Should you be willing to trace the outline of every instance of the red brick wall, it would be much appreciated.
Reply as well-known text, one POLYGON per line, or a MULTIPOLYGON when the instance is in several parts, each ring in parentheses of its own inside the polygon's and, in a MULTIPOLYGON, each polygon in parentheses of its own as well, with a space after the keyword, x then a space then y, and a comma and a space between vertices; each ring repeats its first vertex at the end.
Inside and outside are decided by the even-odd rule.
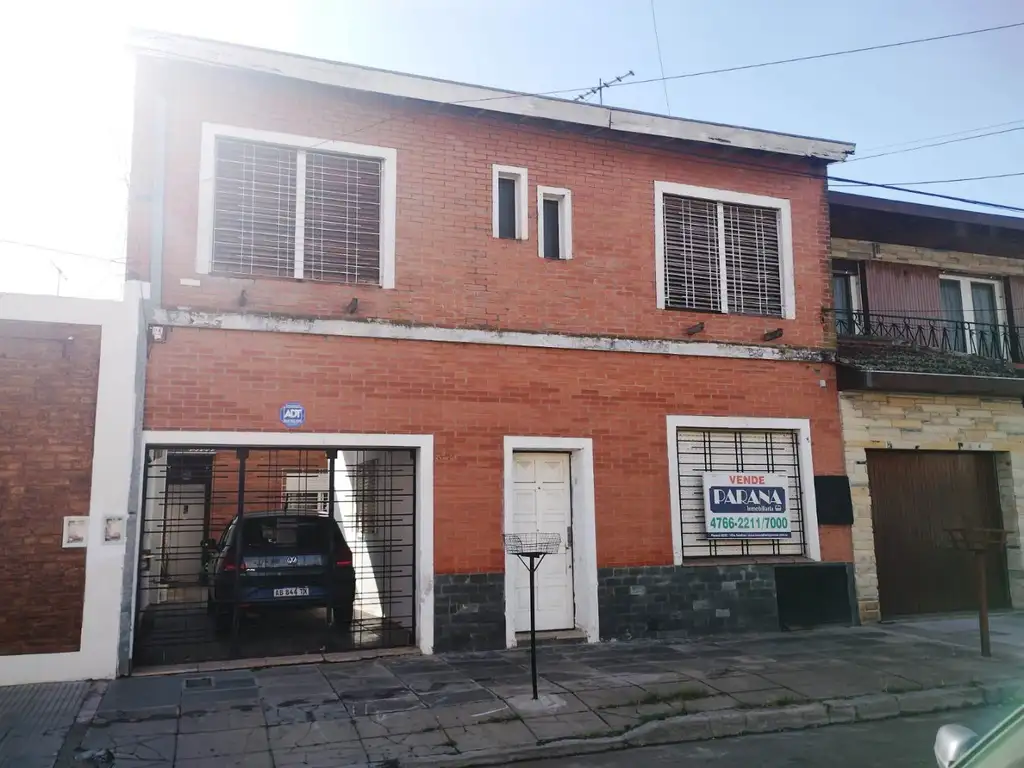
POLYGON ((3 532, 0 562, 0 654, 64 652, 79 650, 83 606, 86 549, 62 549, 62 518, 89 514, 92 458, 101 329, 90 326, 0 321, 0 528, 3 532))
POLYGON ((129 237, 128 273, 148 278, 156 99, 166 99, 166 188, 163 289, 165 305, 238 311, 240 291, 247 291, 246 310, 340 317, 352 297, 359 297, 359 316, 429 324, 679 338, 682 330, 701 320, 708 325, 700 338, 760 343, 766 329, 783 326, 785 344, 819 346, 825 343, 819 314, 828 301, 828 216, 823 179, 801 176, 819 167, 819 162, 681 142, 673 151, 533 125, 517 125, 507 118, 445 114, 438 108, 273 77, 142 58, 138 72, 129 237), (203 121, 398 148, 398 200, 395 290, 296 281, 200 276, 201 288, 182 286, 179 278, 194 278, 199 185, 201 128, 203 121), (653 186, 655 179, 791 199, 798 317, 791 321, 656 310, 653 186), (493 163, 528 167, 530 239, 524 242, 492 239, 491 184, 493 163), (573 260, 560 262, 538 259, 535 188, 537 184, 570 188, 573 196, 573 260))
MULTIPOLYGON (((246 457, 245 508, 246 514, 256 511, 283 509, 288 479, 290 475, 326 472, 328 465, 326 454, 323 450, 271 450, 253 448, 246 457)), ((209 536, 217 539, 237 513, 239 492, 239 462, 236 449, 220 449, 214 456, 211 487, 210 524, 209 536)), ((307 490, 301 483, 296 490, 307 490)))
MULTIPOLYGON (((508 435, 593 437, 594 445, 598 566, 672 563, 665 415, 680 414, 811 418, 815 473, 840 475, 844 470, 834 373, 831 366, 794 363, 358 339, 174 328, 165 344, 152 346, 147 380, 146 427, 152 429, 279 431, 278 410, 285 401, 297 400, 307 408, 304 431, 427 434, 435 435, 435 567, 438 573, 499 571, 503 566, 500 538, 502 526, 503 436, 508 435)), ((849 560, 849 527, 823 530, 822 546, 825 559, 849 560)))

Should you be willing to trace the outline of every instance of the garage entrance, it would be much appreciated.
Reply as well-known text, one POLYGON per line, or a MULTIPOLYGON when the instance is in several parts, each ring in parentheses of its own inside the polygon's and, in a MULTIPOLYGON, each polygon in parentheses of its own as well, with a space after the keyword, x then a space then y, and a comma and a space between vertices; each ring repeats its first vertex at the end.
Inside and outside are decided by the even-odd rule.
MULTIPOLYGON (((976 587, 976 567, 973 554, 953 549, 947 529, 959 527, 1003 528, 993 454, 989 453, 867 450, 880 609, 883 619, 908 615, 974 610, 977 606, 976 587)), ((1002 609, 1009 606, 1005 553, 990 558, 988 577, 990 607, 1002 609)))
POLYGON ((412 449, 289 449, 148 446, 146 454, 133 665, 141 666, 407 646, 416 644, 415 587, 416 450, 412 449))

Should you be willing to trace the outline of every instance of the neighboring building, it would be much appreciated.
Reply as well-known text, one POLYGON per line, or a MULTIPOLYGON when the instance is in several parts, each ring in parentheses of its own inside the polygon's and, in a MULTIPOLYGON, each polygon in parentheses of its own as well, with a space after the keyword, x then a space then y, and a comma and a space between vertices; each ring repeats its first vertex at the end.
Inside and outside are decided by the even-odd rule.
MULTIPOLYGON (((138 502, 131 482, 139 477, 135 439, 141 425, 145 342, 141 300, 145 286, 127 283, 123 302, 0 293, 0 523, 4 532, 0 577, 0 685, 113 677, 118 667, 119 628, 122 624, 122 587, 132 583, 125 579, 125 543, 134 535, 132 510, 138 502)), ((133 590, 123 590, 129 601, 133 590)))
POLYGON ((993 608, 1024 605, 1024 570, 1018 536, 1024 508, 1024 380, 1018 377, 1023 358, 1018 329, 1024 322, 1024 219, 834 193, 830 194, 834 309, 825 317, 838 336, 838 377, 846 452, 846 470, 851 482, 854 511, 853 541, 859 609, 862 620, 973 609, 977 605, 976 565, 972 554, 954 549, 951 529, 1004 529, 1009 531, 1008 551, 991 555, 988 572, 989 600, 993 608))
POLYGON ((755 629, 852 619, 852 540, 830 332, 820 314, 830 304, 826 165, 849 155, 852 145, 517 94, 194 39, 149 34, 139 39, 128 262, 130 275, 151 282, 154 306, 145 407, 146 470, 134 652, 135 664, 413 644, 425 652, 512 646, 529 625, 526 569, 503 549, 503 534, 557 533, 561 542, 539 571, 538 628, 572 633, 584 640, 755 629), (333 511, 351 547, 359 581, 353 635, 333 640, 324 618, 255 624, 226 642, 209 634, 205 599, 215 540, 234 515, 285 508, 312 514, 333 511), (703 482, 708 472, 779 475, 760 478, 787 497, 789 536, 783 514, 752 522, 766 538, 707 538, 703 482))

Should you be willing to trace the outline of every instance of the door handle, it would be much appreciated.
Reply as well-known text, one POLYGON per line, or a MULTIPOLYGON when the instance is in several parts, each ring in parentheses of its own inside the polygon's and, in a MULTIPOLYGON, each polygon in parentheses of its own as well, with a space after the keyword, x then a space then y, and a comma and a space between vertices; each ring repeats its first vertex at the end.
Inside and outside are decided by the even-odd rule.
POLYGON ((566 549, 568 550, 573 547, 573 528, 571 525, 567 527, 566 542, 566 549))

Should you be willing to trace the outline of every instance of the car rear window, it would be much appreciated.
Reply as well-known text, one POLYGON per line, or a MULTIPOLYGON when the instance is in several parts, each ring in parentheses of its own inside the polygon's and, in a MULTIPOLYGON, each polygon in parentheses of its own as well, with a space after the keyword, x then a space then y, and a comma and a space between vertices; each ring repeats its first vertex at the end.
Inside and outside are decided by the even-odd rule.
POLYGON ((317 518, 283 517, 264 517, 245 519, 243 529, 243 545, 245 551, 269 553, 277 551, 302 552, 326 552, 330 544, 329 537, 333 529, 336 538, 334 544, 336 548, 340 546, 342 540, 337 528, 330 520, 317 518))

